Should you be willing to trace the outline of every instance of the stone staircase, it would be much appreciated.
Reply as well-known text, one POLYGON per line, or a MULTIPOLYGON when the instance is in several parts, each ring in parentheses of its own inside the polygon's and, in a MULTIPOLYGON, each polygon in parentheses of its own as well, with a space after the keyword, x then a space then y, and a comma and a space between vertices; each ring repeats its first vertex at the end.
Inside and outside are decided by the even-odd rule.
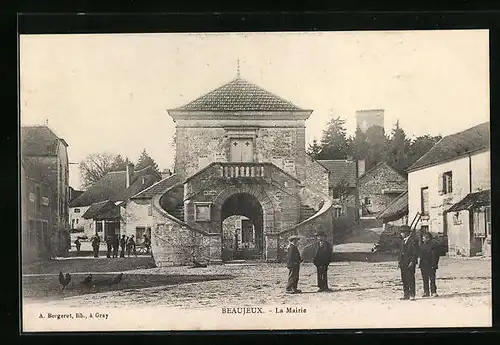
POLYGON ((299 222, 305 221, 307 219, 314 215, 316 212, 313 208, 306 205, 301 205, 300 207, 300 211, 299 222))

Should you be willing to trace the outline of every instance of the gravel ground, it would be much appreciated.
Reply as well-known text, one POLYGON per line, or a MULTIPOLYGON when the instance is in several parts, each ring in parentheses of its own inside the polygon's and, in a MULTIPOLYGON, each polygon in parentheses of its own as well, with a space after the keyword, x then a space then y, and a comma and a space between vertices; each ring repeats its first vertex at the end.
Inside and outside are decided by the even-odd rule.
MULTIPOLYGON (((292 328, 373 327, 491 326, 491 261, 483 258, 459 259, 442 257, 437 282, 439 297, 430 299, 418 298, 422 292, 421 276, 417 273, 417 301, 398 301, 403 293, 396 262, 371 263, 367 262, 345 262, 333 263, 329 270, 329 285, 334 291, 330 293, 316 293, 316 274, 314 265, 305 263, 301 268, 299 286, 303 293, 295 295, 284 294, 287 272, 283 264, 237 264, 212 266, 205 268, 188 269, 184 267, 141 269, 125 272, 122 284, 108 291, 79 295, 74 293, 48 295, 26 294, 24 301, 26 315, 37 312, 49 298, 51 308, 103 308, 117 312, 120 308, 141 309, 148 313, 148 326, 139 327, 137 323, 132 324, 133 329, 144 327, 157 327, 154 315, 162 309, 164 316, 174 311, 177 316, 192 315, 185 320, 176 317, 177 327, 171 321, 168 329, 205 329, 209 328, 224 329, 241 329, 241 323, 227 323, 210 325, 214 315, 220 316, 222 307, 260 306, 266 310, 266 318, 247 317, 243 328, 291 328, 286 318, 271 318, 270 313, 274 314, 279 306, 292 306, 307 309, 307 319, 302 315, 303 320, 292 328), (169 282, 151 278, 151 287, 147 287, 147 275, 171 277, 169 282), (199 280, 171 280, 183 276, 199 276, 199 280), (201 323, 192 319, 197 312, 205 321, 201 323)), ((120 325, 109 324, 102 329, 121 329, 127 325, 122 316, 120 325)), ((54 281, 57 277, 46 277, 46 284, 58 285, 54 281)), ((24 281, 28 289, 36 281, 24 281)), ((37 287, 45 284, 37 279, 37 287)))

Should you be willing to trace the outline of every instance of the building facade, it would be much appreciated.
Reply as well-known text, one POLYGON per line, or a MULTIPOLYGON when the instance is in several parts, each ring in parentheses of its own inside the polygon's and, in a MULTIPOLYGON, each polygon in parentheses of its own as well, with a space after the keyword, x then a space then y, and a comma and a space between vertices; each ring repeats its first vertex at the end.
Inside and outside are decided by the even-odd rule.
POLYGON ((491 235, 490 174, 489 121, 458 133, 445 137, 408 169, 408 185, 409 218, 415 221, 416 228, 422 232, 430 232, 440 235, 445 235, 448 239, 448 254, 453 255, 472 256, 482 252, 484 246, 489 240, 491 235))
POLYGON ((25 160, 21 160, 21 228, 22 258, 24 263, 50 258, 52 255, 51 234, 52 225, 51 198, 51 189, 49 184, 43 181, 40 170, 25 160))
POLYGON ((52 249, 55 255, 63 256, 67 255, 70 247, 69 222, 69 169, 67 149, 68 145, 64 139, 60 138, 47 126, 23 126, 21 129, 21 154, 24 160, 41 171, 41 178, 43 183, 49 186, 51 193, 50 197, 51 203, 51 229, 47 231, 50 233, 52 249))
POLYGON ((174 174, 179 181, 165 190, 159 191, 151 197, 153 222, 152 235, 153 252, 158 265, 180 265, 189 263, 194 259, 215 262, 234 257, 229 244, 238 242, 235 231, 223 231, 223 221, 236 215, 252 224, 252 235, 246 245, 253 248, 246 259, 257 258, 270 261, 282 260, 289 235, 298 234, 305 239, 302 243, 307 256, 307 247, 315 232, 322 229, 331 237, 331 199, 329 195, 328 170, 306 154, 305 131, 305 121, 313 110, 305 110, 239 77, 225 85, 181 107, 168 110, 176 125, 176 158, 174 174))

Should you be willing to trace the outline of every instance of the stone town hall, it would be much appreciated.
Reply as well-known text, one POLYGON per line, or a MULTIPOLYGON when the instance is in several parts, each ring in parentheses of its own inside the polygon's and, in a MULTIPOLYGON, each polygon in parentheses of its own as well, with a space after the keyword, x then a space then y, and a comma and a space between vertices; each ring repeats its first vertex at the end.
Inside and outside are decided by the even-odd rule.
POLYGON ((167 110, 176 124, 176 160, 173 175, 158 182, 137 195, 133 201, 149 208, 149 215, 154 219, 151 234, 154 257, 159 266, 189 264, 192 260, 214 262, 223 261, 227 244, 222 229, 222 221, 231 216, 238 215, 252 223, 250 240, 254 243, 241 258, 278 261, 283 259, 288 237, 293 234, 303 236, 302 249, 310 248, 314 233, 321 230, 332 236, 332 202, 328 195, 328 170, 306 154, 305 123, 313 110, 303 109, 243 79, 238 75, 236 79, 178 108, 167 110))

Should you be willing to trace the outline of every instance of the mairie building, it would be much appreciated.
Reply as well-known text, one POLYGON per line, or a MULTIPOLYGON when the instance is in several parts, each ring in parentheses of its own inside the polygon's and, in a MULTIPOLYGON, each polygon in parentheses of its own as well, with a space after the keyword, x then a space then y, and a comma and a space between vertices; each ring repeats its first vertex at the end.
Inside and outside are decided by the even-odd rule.
POLYGON ((306 154, 305 123, 313 111, 299 107, 239 77, 181 107, 166 110, 176 125, 174 174, 159 181, 131 198, 126 208, 133 214, 141 213, 149 220, 154 258, 158 266, 187 265, 194 261, 214 263, 235 259, 273 261, 285 260, 289 235, 300 235, 300 247, 306 259, 311 255, 316 231, 324 231, 332 241, 332 200, 329 194, 329 170, 306 154), (237 232, 223 231, 224 220, 236 217, 242 229, 237 232))

